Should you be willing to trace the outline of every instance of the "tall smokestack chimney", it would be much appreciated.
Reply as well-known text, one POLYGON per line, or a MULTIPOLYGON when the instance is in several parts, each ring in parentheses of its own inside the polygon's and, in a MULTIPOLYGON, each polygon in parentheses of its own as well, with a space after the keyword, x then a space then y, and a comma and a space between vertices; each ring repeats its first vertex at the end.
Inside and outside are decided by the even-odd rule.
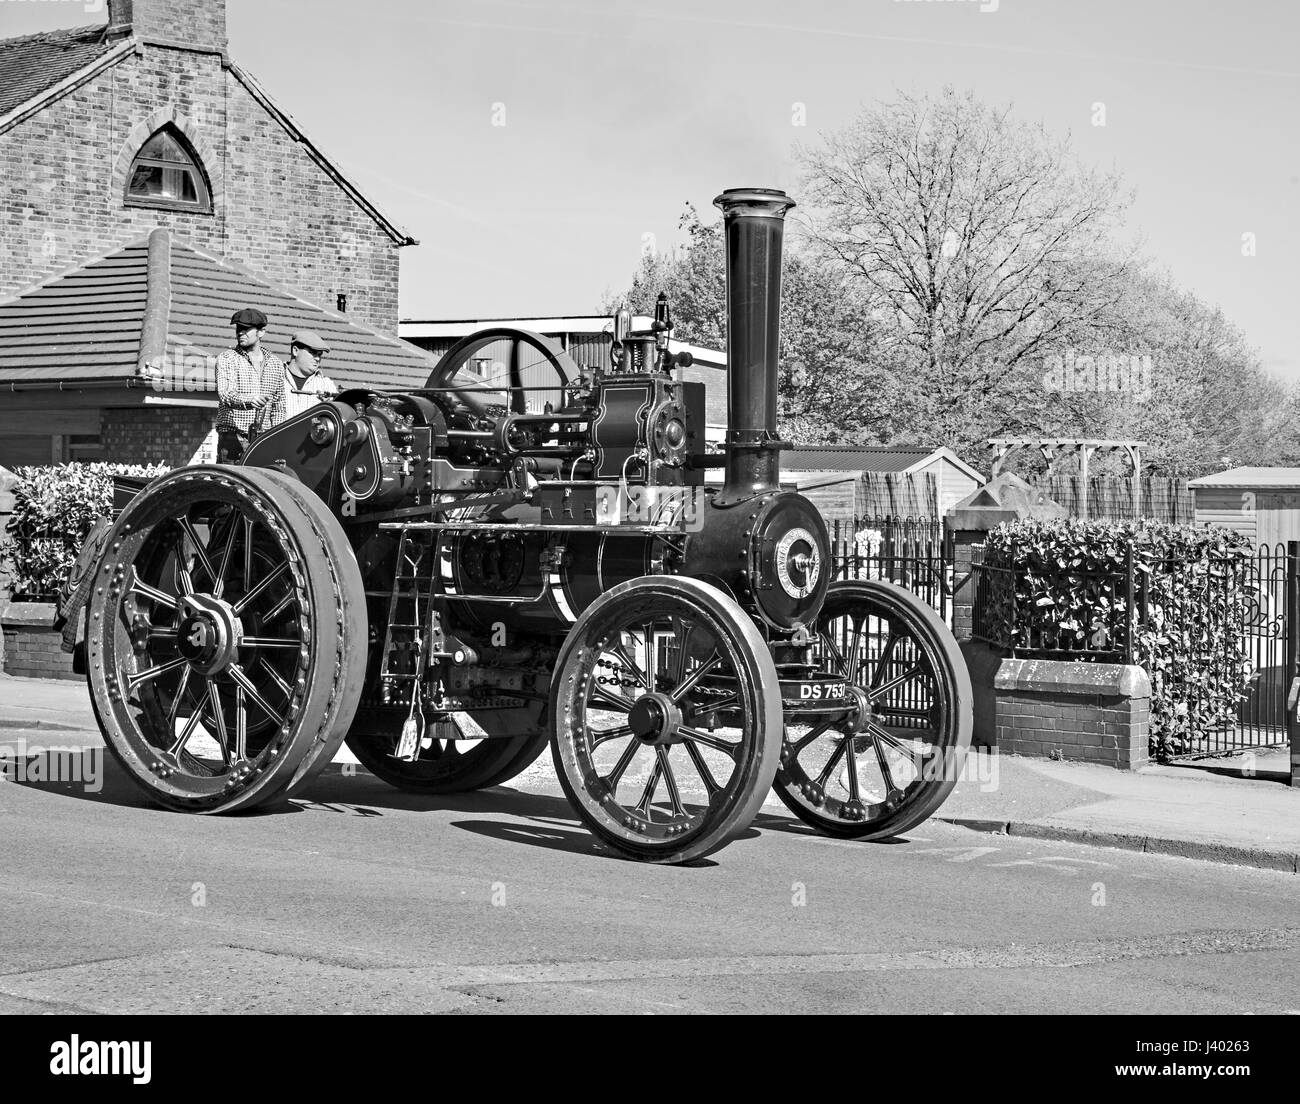
POLYGON ((779 487, 780 461, 776 429, 782 251, 785 213, 796 204, 781 190, 759 188, 727 189, 713 201, 724 214, 726 250, 728 399, 725 485, 713 501, 715 506, 726 507, 779 487))

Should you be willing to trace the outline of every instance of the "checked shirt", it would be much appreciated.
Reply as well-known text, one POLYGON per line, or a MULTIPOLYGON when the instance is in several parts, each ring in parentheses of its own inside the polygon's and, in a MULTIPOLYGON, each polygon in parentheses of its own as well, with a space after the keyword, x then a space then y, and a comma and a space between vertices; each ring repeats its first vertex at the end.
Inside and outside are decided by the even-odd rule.
POLYGON ((218 430, 236 430, 251 439, 258 432, 274 425, 285 417, 285 366, 278 358, 264 350, 260 371, 252 362, 248 355, 238 349, 227 349, 220 354, 217 361, 217 385, 219 404, 216 426, 218 430), (271 395, 272 403, 261 409, 257 408, 258 400, 271 395))

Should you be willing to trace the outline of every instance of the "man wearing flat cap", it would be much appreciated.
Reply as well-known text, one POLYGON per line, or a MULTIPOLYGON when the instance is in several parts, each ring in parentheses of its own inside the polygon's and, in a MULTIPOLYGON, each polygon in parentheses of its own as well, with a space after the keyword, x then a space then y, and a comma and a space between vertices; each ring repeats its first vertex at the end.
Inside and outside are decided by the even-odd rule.
POLYGON ((236 311, 230 320, 235 329, 235 348, 222 351, 217 361, 217 386, 219 401, 217 420, 219 463, 237 463, 258 432, 273 425, 285 416, 285 366, 261 346, 261 339, 268 322, 265 314, 253 307, 236 311))
POLYGON ((319 369, 329 347, 315 331, 300 330, 291 335, 290 356, 286 369, 286 416, 291 417, 320 402, 332 400, 341 389, 319 369))

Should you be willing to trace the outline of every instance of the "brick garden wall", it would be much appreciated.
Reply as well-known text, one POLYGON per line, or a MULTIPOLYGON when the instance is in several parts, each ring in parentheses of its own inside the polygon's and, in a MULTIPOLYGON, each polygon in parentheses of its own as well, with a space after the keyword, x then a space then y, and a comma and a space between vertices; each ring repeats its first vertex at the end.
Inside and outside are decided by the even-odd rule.
POLYGON ((243 264, 317 304, 333 310, 338 292, 348 294, 348 316, 395 335, 398 315, 398 246, 269 114, 223 64, 220 55, 145 45, 141 52, 122 61, 0 136, 0 296, 12 294, 147 233, 153 226, 167 226, 178 236, 243 264), (215 207, 212 215, 123 205, 123 192, 130 160, 147 134, 171 119, 195 145, 209 177, 215 207))
POLYGON ((1022 755, 1100 763, 1128 770, 1143 766, 1149 759, 1150 687, 1146 674, 1139 666, 1008 659, 1001 662, 996 679, 996 737, 999 750, 1022 755))
POLYGON ((54 605, 41 603, 0 603, 0 630, 3 634, 3 661, 5 674, 24 677, 79 680, 83 677, 72 672, 72 655, 61 651, 61 635, 50 628, 54 605))

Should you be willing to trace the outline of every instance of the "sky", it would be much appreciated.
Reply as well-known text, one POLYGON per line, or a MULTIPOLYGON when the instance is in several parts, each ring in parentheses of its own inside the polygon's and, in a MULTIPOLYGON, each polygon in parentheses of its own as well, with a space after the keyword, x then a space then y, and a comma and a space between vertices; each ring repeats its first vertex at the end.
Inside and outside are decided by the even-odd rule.
MULTIPOLYGON (((404 318, 447 319, 590 313, 608 293, 627 288, 646 241, 663 250, 681 242, 678 220, 687 203, 710 215, 712 198, 728 186, 776 186, 800 196, 793 147, 849 123, 864 104, 953 85, 1065 135, 1083 162, 1120 172, 1136 193, 1127 228, 1161 267, 1239 324, 1272 371, 1300 381, 1300 278, 1300 5, 1291 0, 803 0, 554 0, 227 0, 230 52, 387 214, 422 243, 402 252, 401 313, 404 318), (1105 126, 1093 126, 1096 103, 1105 104, 1105 126), (1242 255, 1245 234, 1254 235, 1255 256, 1242 255)), ((0 36, 105 20, 102 0, 0 0, 0 36)))

